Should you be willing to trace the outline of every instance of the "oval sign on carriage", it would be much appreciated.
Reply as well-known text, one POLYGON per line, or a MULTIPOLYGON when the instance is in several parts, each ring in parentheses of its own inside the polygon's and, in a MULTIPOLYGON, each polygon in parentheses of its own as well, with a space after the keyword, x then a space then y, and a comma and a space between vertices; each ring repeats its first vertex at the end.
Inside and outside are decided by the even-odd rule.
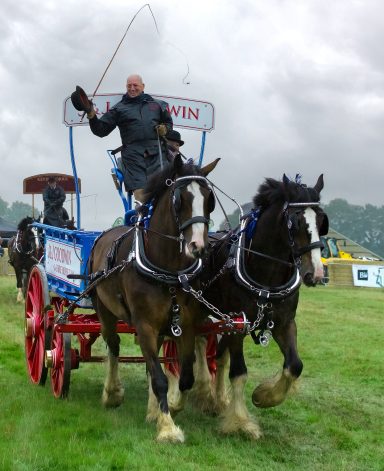
MULTIPOLYGON (((214 129, 214 105, 208 102, 184 98, 158 95, 150 95, 153 97, 166 102, 168 110, 172 116, 174 127, 178 127, 186 129, 205 131, 209 132, 214 129)), ((82 118, 83 113, 76 110, 73 106, 70 97, 67 97, 64 102, 64 115, 63 122, 67 127, 88 125, 88 121, 86 117, 82 118)), ((98 117, 100 117, 113 106, 120 101, 123 95, 119 94, 104 94, 96 95, 92 100, 98 117)), ((93 97, 89 96, 90 100, 93 97)))
POLYGON ((71 243, 58 240, 50 237, 46 237, 45 252, 45 268, 47 274, 66 282, 67 284, 80 287, 81 280, 77 279, 69 279, 66 277, 70 274, 76 274, 81 273, 81 246, 75 246, 71 243))

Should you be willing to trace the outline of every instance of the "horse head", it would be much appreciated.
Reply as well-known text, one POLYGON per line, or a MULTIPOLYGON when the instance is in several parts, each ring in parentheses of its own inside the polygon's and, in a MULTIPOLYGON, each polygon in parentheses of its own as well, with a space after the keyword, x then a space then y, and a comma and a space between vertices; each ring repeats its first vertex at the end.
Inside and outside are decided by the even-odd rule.
MULTIPOLYGON (((268 179, 260 186, 258 194, 254 197, 254 204, 261 209, 261 213, 266 212, 267 208, 281 208, 277 219, 280 229, 271 240, 285 248, 285 254, 290 253, 292 262, 299 267, 302 280, 307 286, 313 286, 322 281, 324 274, 321 259, 321 253, 322 245, 319 237, 326 234, 328 230, 328 217, 320 207, 320 193, 324 186, 323 175, 320 175, 315 185, 311 187, 302 184, 299 176, 293 181, 284 175, 282 181, 268 179)), ((276 219, 276 214, 271 216, 276 219)))
POLYGON ((202 168, 189 163, 184 164, 178 155, 171 164, 163 171, 153 176, 146 185, 144 200, 148 202, 152 201, 157 210, 153 215, 153 224, 160 227, 165 225, 172 227, 172 231, 179 239, 184 255, 188 258, 201 258, 208 244, 208 227, 210 220, 210 213, 214 210, 215 202, 214 194, 206 177, 217 165, 219 158, 202 168))
POLYGON ((29 229, 30 223, 31 225, 34 221, 33 217, 27 216, 20 221, 17 227, 18 231, 23 232, 27 231, 29 229))
POLYGON ((303 282, 308 286, 313 286, 322 281, 324 274, 321 258, 321 251, 323 247, 319 237, 328 233, 328 218, 324 211, 320 208, 320 194, 324 185, 322 173, 316 183, 312 188, 303 185, 299 182, 294 182, 287 183, 283 177, 285 188, 289 194, 287 201, 286 216, 288 232, 293 248, 294 257, 300 260, 300 272, 303 282))

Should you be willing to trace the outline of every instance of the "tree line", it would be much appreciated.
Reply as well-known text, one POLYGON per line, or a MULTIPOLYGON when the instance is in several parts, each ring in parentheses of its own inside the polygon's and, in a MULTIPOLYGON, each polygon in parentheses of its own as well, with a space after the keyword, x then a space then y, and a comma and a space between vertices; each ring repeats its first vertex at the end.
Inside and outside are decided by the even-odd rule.
MULTIPOLYGON (((362 206, 349 204, 346 200, 337 198, 322 206, 327 214, 329 219, 329 224, 332 229, 338 232, 362 246, 370 250, 384 259, 384 206, 379 207, 369 204, 362 206)), ((239 211, 238 209, 228 216, 229 222, 232 228, 237 227, 239 220, 239 211)), ((245 213, 252 208, 252 203, 248 203, 242 206, 245 213)), ((220 223, 220 229, 226 229, 226 222, 220 223)))
MULTIPOLYGON (((4 200, 0 196, 0 216, 7 221, 17 225, 24 217, 28 216, 32 216, 33 212, 33 209, 31 205, 18 201, 14 202, 10 204, 4 200)), ((40 213, 40 212, 36 207, 34 213, 36 218, 40 213)))
MULTIPOLYGON (((384 258, 384 206, 379 207, 369 204, 362 206, 349 204, 346 200, 338 198, 331 201, 323 207, 329 218, 330 227, 340 233, 383 258, 384 258)), ((32 216, 32 206, 28 204, 18 201, 9 204, 0 197, 0 217, 17 225, 20 220, 29 215, 32 216)), ((239 219, 239 211, 238 209, 228 216, 230 227, 234 228, 238 225, 239 219)), ((243 207, 244 212, 249 211, 252 207, 252 203, 246 203, 243 207)), ((228 228, 225 221, 220 224, 220 230, 228 228)), ((35 208, 35 216, 41 213, 35 208)))

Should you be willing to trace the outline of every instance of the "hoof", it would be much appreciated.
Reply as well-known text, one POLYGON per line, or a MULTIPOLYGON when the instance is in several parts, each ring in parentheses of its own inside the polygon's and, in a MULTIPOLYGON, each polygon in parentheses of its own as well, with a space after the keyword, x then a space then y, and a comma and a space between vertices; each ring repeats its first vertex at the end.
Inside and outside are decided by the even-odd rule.
POLYGON ((274 407, 280 404, 284 401, 285 397, 286 396, 282 396, 278 397, 265 394, 265 391, 260 391, 256 388, 252 395, 252 403, 253 403, 255 407, 262 408, 269 408, 274 407))
POLYGON ((261 408, 267 408, 276 406, 282 403, 286 399, 287 395, 297 378, 291 375, 290 371, 284 370, 282 373, 277 375, 273 378, 267 380, 260 384, 253 392, 252 397, 252 401, 255 406, 261 408))
POLYGON ((183 431, 179 428, 179 427, 175 426, 171 428, 173 429, 168 429, 160 431, 157 436, 156 441, 162 443, 184 443, 185 439, 183 431))
POLYGON ((223 422, 220 428, 220 432, 225 435, 241 433, 253 440, 257 440, 262 437, 262 433, 257 423, 251 419, 246 420, 242 421, 233 420, 235 421, 223 421, 223 422))
POLYGON ((183 443, 185 439, 184 438, 184 433, 179 427, 175 425, 169 412, 165 413, 159 412, 159 415, 157 425, 158 434, 156 440, 163 443, 183 443))
POLYGON ((124 389, 121 387, 113 390, 108 390, 104 389, 103 391, 102 400, 104 407, 109 408, 115 408, 121 405, 124 399, 124 389))
POLYGON ((252 422, 248 424, 244 424, 244 426, 241 430, 247 437, 253 440, 257 440, 261 438, 263 435, 259 427, 256 423, 252 422))

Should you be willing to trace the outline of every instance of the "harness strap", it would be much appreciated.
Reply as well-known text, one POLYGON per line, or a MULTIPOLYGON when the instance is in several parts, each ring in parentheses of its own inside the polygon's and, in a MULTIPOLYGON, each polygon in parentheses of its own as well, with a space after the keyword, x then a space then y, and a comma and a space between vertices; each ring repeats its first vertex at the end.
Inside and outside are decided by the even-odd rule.
POLYGON ((179 230, 182 231, 187 227, 195 223, 203 223, 208 225, 210 221, 210 219, 206 218, 203 216, 196 216, 189 219, 182 224, 180 225, 179 230))
POLYGON ((179 275, 185 275, 190 280, 196 277, 201 271, 202 267, 202 263, 201 258, 195 261, 187 268, 176 273, 157 267, 149 261, 145 254, 144 246, 143 233, 137 225, 131 255, 135 266, 139 273, 153 279, 172 285, 179 285, 179 275))
POLYGON ((299 257, 304 254, 316 248, 324 249, 324 244, 320 241, 316 241, 304 247, 303 247, 296 249, 295 248, 294 255, 295 257, 299 257))

